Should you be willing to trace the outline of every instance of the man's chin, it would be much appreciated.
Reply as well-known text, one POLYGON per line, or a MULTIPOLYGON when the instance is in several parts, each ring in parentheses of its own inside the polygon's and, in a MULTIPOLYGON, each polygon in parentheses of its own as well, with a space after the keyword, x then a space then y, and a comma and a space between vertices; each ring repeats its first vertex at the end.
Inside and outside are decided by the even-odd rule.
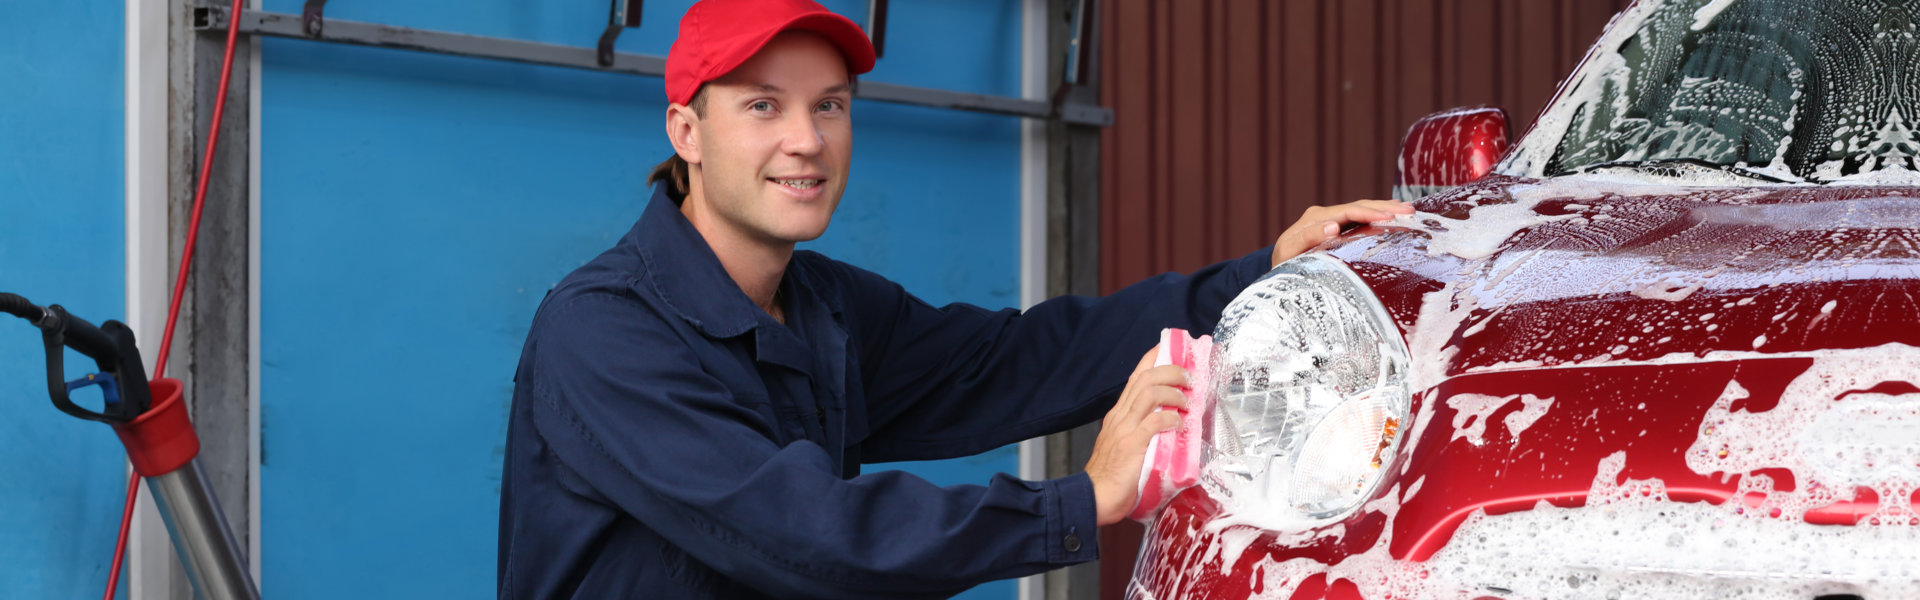
POLYGON ((784 237, 789 241, 793 243, 801 243, 814 241, 823 236, 826 231, 825 226, 814 230, 790 232, 784 237))
POLYGON ((776 228, 771 231, 779 238, 795 243, 811 241, 821 237, 828 231, 832 214, 821 215, 808 210, 801 214, 791 215, 781 221, 782 226, 776 228))
POLYGON ((828 222, 819 222, 815 223, 809 218, 796 217, 791 219, 781 220, 780 226, 770 227, 760 229, 760 233, 768 240, 791 244, 813 241, 823 236, 828 228, 828 222))

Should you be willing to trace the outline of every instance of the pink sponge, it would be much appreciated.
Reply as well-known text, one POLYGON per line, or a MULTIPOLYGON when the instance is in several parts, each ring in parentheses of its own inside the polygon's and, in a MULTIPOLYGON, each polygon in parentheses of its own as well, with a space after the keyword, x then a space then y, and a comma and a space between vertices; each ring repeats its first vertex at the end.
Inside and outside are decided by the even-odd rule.
POLYGON ((1183 390, 1188 400, 1187 409, 1180 411, 1182 419, 1179 427, 1159 433, 1150 441, 1142 468, 1139 499, 1129 517, 1142 522, 1157 514, 1178 491, 1197 484, 1201 467, 1201 449, 1205 421, 1210 413, 1211 401, 1207 379, 1210 375, 1211 335, 1192 339, 1184 329, 1164 329, 1161 335, 1161 343, 1155 365, 1177 364, 1188 371, 1188 386, 1183 390))

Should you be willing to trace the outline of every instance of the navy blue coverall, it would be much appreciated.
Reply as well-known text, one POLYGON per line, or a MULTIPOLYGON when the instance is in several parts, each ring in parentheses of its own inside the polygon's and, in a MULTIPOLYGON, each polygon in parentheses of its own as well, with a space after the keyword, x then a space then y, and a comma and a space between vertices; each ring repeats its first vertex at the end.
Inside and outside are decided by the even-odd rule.
POLYGON ((779 324, 744 295, 673 201, 657 188, 643 215, 622 241, 557 284, 537 311, 516 375, 503 477, 498 583, 502 598, 897 598, 949 596, 986 581, 1032 574, 1097 558, 1096 512, 1090 480, 1084 473, 1035 483, 1000 474, 984 484, 941 487, 897 470, 860 474, 862 463, 963 457, 1094 421, 1112 406, 1133 368, 1164 326, 1209 332, 1228 300, 1269 268, 1270 249, 1184 275, 1160 275, 1104 298, 1063 297, 1022 312, 956 304, 935 308, 875 274, 809 251, 796 251, 780 285, 788 324, 779 324))

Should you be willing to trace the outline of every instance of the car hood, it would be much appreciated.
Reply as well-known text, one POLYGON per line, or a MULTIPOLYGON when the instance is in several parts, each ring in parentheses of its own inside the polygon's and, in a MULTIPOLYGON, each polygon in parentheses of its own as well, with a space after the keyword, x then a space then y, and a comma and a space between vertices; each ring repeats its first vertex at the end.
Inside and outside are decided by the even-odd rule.
POLYGON ((1323 249, 1351 266, 1386 308, 1409 345, 1414 394, 1404 441, 1369 501, 1336 524, 1308 527, 1275 525, 1205 487, 1186 490, 1150 525, 1129 592, 1133 598, 1402 597, 1724 597, 1726 590, 1747 589, 1756 597, 1810 597, 1840 593, 1909 598, 1919 592, 1916 481, 1920 481, 1920 328, 1920 204, 1914 187, 1689 187, 1590 176, 1537 180, 1495 176, 1421 201, 1419 214, 1355 232, 1323 249))
POLYGON ((1341 240, 1327 250, 1348 263, 1371 285, 1401 329, 1415 358, 1415 389, 1423 390, 1461 374, 1618 363, 1697 361, 1871 347, 1892 343, 1920 346, 1920 328, 1912 325, 1920 300, 1920 188, 1812 186, 1705 187, 1664 184, 1620 177, 1572 176, 1539 180, 1497 176, 1421 200, 1419 213, 1341 240))

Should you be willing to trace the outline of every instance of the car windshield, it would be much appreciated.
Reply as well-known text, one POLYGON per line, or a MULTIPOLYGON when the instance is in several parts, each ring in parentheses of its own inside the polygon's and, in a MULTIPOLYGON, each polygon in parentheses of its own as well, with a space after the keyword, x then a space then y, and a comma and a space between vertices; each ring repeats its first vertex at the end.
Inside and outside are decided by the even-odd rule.
POLYGON ((1681 0, 1646 3, 1620 20, 1624 27, 1645 16, 1626 36, 1609 35, 1559 102, 1554 112, 1567 124, 1541 171, 1548 176, 1615 168, 1648 170, 1667 175, 1712 172, 1761 181, 1911 180, 1920 146, 1912 121, 1920 112, 1920 0, 1681 0))

